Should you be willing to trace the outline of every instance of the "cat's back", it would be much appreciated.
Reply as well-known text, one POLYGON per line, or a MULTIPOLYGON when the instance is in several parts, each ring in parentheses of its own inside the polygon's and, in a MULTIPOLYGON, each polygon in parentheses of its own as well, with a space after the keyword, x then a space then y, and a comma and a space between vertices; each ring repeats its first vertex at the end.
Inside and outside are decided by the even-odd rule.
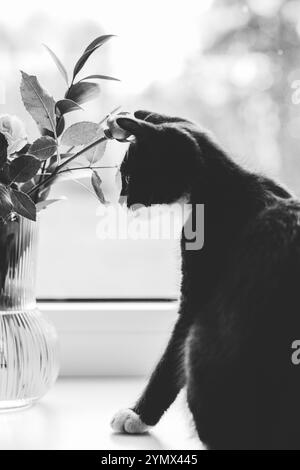
POLYGON ((286 262, 296 261, 298 255, 300 255, 300 201, 292 198, 287 200, 274 198, 273 201, 251 219, 242 231, 237 244, 233 249, 236 256, 232 256, 234 261, 241 270, 243 265, 242 261, 248 259, 250 264, 257 262, 257 269, 260 264, 262 268, 273 262, 278 264, 278 268, 284 268, 283 263, 286 262))
POLYGON ((287 316, 291 313, 297 320, 297 324, 300 330, 299 298, 300 282, 300 201, 292 198, 287 200, 276 198, 246 225, 235 247, 233 247, 229 262, 220 286, 220 294, 225 309, 229 309, 235 305, 237 312, 249 311, 249 318, 271 319, 280 318, 283 314, 287 316))
POLYGON ((288 200, 275 199, 266 207, 251 219, 231 246, 224 267, 218 280, 203 305, 199 304, 195 322, 205 335, 207 326, 215 332, 224 343, 224 348, 234 343, 234 338, 251 337, 251 341, 255 341, 260 337, 263 350, 266 338, 271 330, 275 341, 284 334, 286 338, 285 345, 289 343, 296 331, 300 332, 300 202, 292 198, 288 200))
POLYGON ((260 212, 253 222, 252 233, 256 232, 261 235, 265 234, 272 241, 278 241, 278 243, 284 243, 285 245, 291 243, 296 242, 300 232, 300 201, 294 198, 284 199, 275 198, 270 205, 260 212))

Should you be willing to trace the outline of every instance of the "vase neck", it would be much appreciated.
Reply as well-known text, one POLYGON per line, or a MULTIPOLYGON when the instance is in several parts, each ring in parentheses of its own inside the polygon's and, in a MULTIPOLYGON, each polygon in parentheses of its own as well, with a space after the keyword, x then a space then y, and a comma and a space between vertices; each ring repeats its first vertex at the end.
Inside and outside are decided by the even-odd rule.
POLYGON ((18 310, 34 308, 35 304, 35 290, 36 270, 37 248, 37 237, 38 229, 36 223, 20 216, 18 219, 0 225, 0 311, 7 310, 18 310))

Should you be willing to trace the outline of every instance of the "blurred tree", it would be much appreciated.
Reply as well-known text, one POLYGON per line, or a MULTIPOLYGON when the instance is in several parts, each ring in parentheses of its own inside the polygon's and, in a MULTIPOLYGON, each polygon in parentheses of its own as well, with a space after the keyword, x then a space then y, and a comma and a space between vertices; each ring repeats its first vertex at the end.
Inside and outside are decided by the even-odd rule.
POLYGON ((237 65, 241 64, 241 77, 236 76, 237 86, 232 88, 226 114, 232 112, 242 119, 242 125, 246 134, 248 123, 253 134, 247 137, 252 141, 252 148, 256 151, 263 168, 279 172, 283 179, 293 187, 295 191, 300 192, 300 166, 299 143, 300 132, 296 135, 291 135, 291 128, 296 115, 300 113, 300 109, 295 106, 292 101, 292 82, 299 71, 299 2, 287 0, 246 0, 242 2, 237 0, 226 1, 218 0, 215 5, 216 10, 221 14, 225 8, 231 12, 231 16, 235 21, 228 22, 228 28, 221 28, 215 36, 214 40, 205 52, 211 55, 234 57, 237 65), (256 66, 251 70, 251 60, 256 66), (240 21, 243 14, 244 20, 240 21))
POLYGON ((158 82, 150 87, 139 100, 173 113, 183 114, 200 122, 215 133, 220 141, 248 167, 277 176, 300 194, 300 104, 298 108, 292 101, 293 90, 292 84, 296 78, 300 79, 300 50, 299 45, 300 23, 300 2, 292 0, 216 0, 198 25, 201 32, 198 52, 192 57, 187 58, 186 65, 180 76, 165 86, 158 82))

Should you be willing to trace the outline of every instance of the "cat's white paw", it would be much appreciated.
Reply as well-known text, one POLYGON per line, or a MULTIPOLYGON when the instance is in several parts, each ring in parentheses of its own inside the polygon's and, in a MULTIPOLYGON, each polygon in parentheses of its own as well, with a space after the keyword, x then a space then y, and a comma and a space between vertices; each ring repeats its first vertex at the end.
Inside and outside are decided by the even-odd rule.
POLYGON ((114 417, 111 423, 112 429, 116 432, 122 433, 137 434, 141 434, 147 431, 148 427, 145 423, 143 423, 138 414, 133 411, 134 410, 129 409, 125 409, 119 411, 114 417))

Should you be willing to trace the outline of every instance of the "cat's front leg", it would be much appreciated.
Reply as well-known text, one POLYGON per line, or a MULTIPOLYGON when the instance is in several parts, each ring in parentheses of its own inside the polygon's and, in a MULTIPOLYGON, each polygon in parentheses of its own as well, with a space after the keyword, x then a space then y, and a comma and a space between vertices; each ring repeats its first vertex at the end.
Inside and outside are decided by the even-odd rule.
POLYGON ((186 336, 189 329, 190 322, 182 314, 177 322, 166 350, 154 371, 143 393, 133 408, 119 411, 113 419, 111 425, 114 431, 133 434, 139 434, 145 432, 149 426, 155 425, 160 419, 163 414, 170 406, 185 383, 185 375, 183 365, 183 349, 186 336))

